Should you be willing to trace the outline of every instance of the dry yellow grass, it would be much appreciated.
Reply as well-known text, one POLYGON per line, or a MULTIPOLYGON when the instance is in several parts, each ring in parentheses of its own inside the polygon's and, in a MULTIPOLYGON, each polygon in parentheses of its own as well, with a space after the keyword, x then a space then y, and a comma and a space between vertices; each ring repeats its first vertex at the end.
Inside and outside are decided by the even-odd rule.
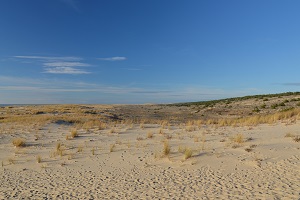
POLYGON ((196 127, 193 125, 189 126, 186 126, 186 131, 191 132, 196 130, 196 127))
POLYGON ((244 138, 243 134, 238 134, 234 136, 233 139, 234 142, 240 144, 245 142, 245 138, 244 138))
POLYGON ((213 120, 211 119, 206 121, 206 124, 217 124, 220 126, 237 126, 235 125, 244 126, 255 126, 261 124, 273 124, 281 120, 294 119, 292 120, 299 119, 300 115, 300 108, 296 108, 290 110, 278 112, 273 114, 257 115, 248 117, 238 118, 225 119, 213 120))
POLYGON ((167 156, 169 155, 171 150, 170 147, 169 143, 166 139, 166 141, 164 141, 163 153, 166 157, 167 156))
POLYGON ((185 158, 185 160, 191 158, 193 154, 193 152, 190 148, 186 148, 184 152, 185 158))
POLYGON ((180 153, 184 153, 186 149, 187 148, 180 145, 178 148, 178 152, 180 153))
POLYGON ((164 129, 165 129, 167 125, 168 127, 169 123, 167 120, 162 120, 161 122, 160 120, 161 128, 164 129))
POLYGON ((112 134, 112 133, 116 133, 116 132, 115 128, 112 128, 109 133, 112 134))
POLYGON ((9 164, 15 164, 15 160, 13 158, 9 158, 8 161, 9 164))
POLYGON ((80 152, 78 153, 83 152, 83 147, 81 146, 79 146, 77 150, 77 152, 80 152))
POLYGON ((172 135, 170 134, 166 134, 165 137, 167 139, 172 139, 172 135))
POLYGON ((296 136, 292 139, 296 142, 300 142, 300 136, 296 136))
POLYGON ((21 147, 25 146, 25 140, 21 138, 15 138, 15 140, 14 138, 12 142, 15 147, 21 147))
POLYGON ((102 130, 106 128, 107 126, 107 124, 103 122, 102 122, 99 120, 94 120, 92 119, 86 122, 82 125, 82 128, 86 129, 90 129, 97 128, 98 130, 102 130))
POLYGON ((60 155, 60 157, 62 157, 64 153, 63 150, 61 143, 60 142, 56 144, 56 146, 55 150, 52 154, 53 158, 54 157, 58 155, 60 155))
POLYGON ((113 152, 115 149, 115 144, 111 144, 110 147, 110 152, 113 152))
POLYGON ((164 130, 162 128, 159 130, 159 134, 164 134, 164 130))
POLYGON ((153 138, 153 133, 152 132, 148 132, 147 134, 147 138, 150 138, 148 139, 153 138))
POLYGON ((72 129, 71 132, 71 137, 74 138, 79 136, 77 130, 78 129, 72 129))
POLYGON ((42 159, 40 155, 38 155, 36 159, 37 159, 37 163, 41 163, 42 159))
POLYGON ((145 127, 144 123, 141 123, 140 126, 141 129, 144 129, 145 127))
POLYGON ((294 137, 295 135, 291 133, 287 133, 286 132, 285 137, 294 137))
POLYGON ((56 146, 56 151, 62 150, 61 149, 61 143, 57 143, 56 146))

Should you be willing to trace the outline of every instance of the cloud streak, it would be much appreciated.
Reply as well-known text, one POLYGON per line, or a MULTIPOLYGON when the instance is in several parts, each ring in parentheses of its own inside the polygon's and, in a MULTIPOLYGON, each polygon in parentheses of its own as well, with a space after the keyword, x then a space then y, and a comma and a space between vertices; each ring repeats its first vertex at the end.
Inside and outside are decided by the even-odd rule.
POLYGON ((27 56, 21 55, 23 56, 14 56, 14 58, 21 59, 32 60, 36 60, 42 63, 42 65, 44 69, 43 73, 54 74, 63 74, 68 75, 66 74, 72 75, 89 74, 91 73, 87 71, 80 68, 83 67, 88 67, 92 65, 82 62, 78 62, 84 59, 77 57, 57 57, 37 56, 27 56))
POLYGON ((13 56, 14 58, 25 59, 33 59, 47 61, 77 61, 84 60, 80 57, 76 57, 72 56, 66 57, 60 57, 38 56, 28 56, 20 55, 22 56, 18 55, 20 56, 13 56))
POLYGON ((300 82, 296 82, 292 83, 293 82, 289 83, 282 83, 282 85, 287 86, 300 86, 300 82))
POLYGON ((43 65, 49 67, 83 67, 90 66, 89 64, 80 62, 52 62, 48 63, 44 63, 43 65))
POLYGON ((90 72, 79 69, 72 67, 53 67, 49 68, 45 68, 45 71, 42 73, 58 74, 69 74, 73 75, 80 74, 90 74, 90 72))
POLYGON ((102 58, 98 58, 98 60, 111 61, 123 61, 128 59, 125 57, 120 57, 116 56, 118 57, 114 57, 102 58))

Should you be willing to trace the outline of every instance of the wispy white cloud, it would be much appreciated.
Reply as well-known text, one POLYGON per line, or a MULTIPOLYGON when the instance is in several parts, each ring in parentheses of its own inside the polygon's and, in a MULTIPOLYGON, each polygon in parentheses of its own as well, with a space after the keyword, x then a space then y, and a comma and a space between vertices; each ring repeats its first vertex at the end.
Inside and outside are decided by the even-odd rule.
POLYGON ((50 61, 48 62, 53 61, 77 61, 84 60, 80 57, 69 56, 65 57, 59 57, 43 56, 28 56, 20 55, 18 56, 13 56, 14 58, 25 59, 35 59, 37 60, 50 61))
POLYGON ((38 87, 28 86, 13 86, 9 85, 11 86, 0 86, 0 92, 1 90, 16 91, 32 91, 40 89, 38 87))
POLYGON ((52 62, 48 63, 44 63, 43 65, 49 67, 82 67, 91 66, 90 64, 79 62, 52 62))
POLYGON ((72 67, 53 67, 49 68, 45 68, 45 69, 44 73, 57 74, 69 74, 73 75, 78 74, 90 74, 90 72, 82 70, 83 69, 79 69, 72 67))
POLYGON ((114 57, 102 58, 98 58, 99 60, 110 61, 123 61, 128 59, 125 57, 120 57, 116 56, 118 57, 114 57))
POLYGON ((143 69, 135 68, 122 68, 122 69, 130 71, 139 71, 143 69))
POLYGON ((79 68, 82 67, 86 67, 91 66, 90 64, 82 62, 78 62, 84 59, 77 57, 58 57, 38 56, 26 56, 22 55, 24 56, 14 56, 14 58, 26 60, 37 60, 39 64, 40 62, 44 68, 44 69, 43 73, 56 74, 67 74, 74 75, 85 74, 89 74, 91 73, 85 70, 79 68))
POLYGON ((300 86, 300 82, 292 82, 288 83, 281 83, 281 85, 286 86, 300 86))

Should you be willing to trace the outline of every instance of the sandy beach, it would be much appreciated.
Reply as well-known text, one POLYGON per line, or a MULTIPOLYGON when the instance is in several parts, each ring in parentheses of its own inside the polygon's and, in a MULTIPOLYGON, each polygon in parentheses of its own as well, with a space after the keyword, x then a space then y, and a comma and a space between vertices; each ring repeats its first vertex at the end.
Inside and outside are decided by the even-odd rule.
POLYGON ((263 124, 255 126, 242 126, 234 127, 198 124, 194 123, 175 125, 170 124, 124 123, 108 124, 102 127, 91 125, 87 127, 64 123, 49 123, 39 127, 34 133, 29 126, 14 126, 9 123, 1 124, 0 157, 2 164, 0 172, 0 199, 300 199, 300 143, 295 140, 299 134, 299 120, 291 124, 280 122, 273 124, 263 124), (16 147, 12 141, 17 138, 22 139, 25 143, 16 147))

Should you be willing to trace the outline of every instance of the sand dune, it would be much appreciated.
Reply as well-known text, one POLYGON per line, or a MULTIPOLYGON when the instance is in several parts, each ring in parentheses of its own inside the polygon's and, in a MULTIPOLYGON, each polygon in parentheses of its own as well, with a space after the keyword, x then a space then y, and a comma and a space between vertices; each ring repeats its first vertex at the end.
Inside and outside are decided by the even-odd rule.
POLYGON ((173 126, 162 129, 160 125, 148 124, 141 125, 137 124, 133 125, 118 124, 113 128, 108 126, 105 130, 91 129, 78 129, 78 137, 66 140, 66 135, 70 133, 71 126, 60 124, 49 124, 37 132, 38 140, 36 134, 25 133, 1 134, 0 157, 2 164, 0 176, 0 199, 7 199, 149 199, 300 199, 300 143, 295 141, 288 135, 299 134, 298 123, 287 125, 279 123, 275 125, 260 125, 256 127, 226 127, 204 126, 197 127, 192 131, 187 131, 185 127, 173 126), (11 140, 17 137, 26 139, 26 147, 13 147, 11 140), (163 155, 163 143, 166 139, 170 144, 170 154, 163 155), (186 160, 181 149, 190 148, 194 154, 186 160), (234 138, 240 133, 243 141, 237 143, 234 138), (56 152, 59 142, 61 153, 56 152), (39 155, 42 162, 36 162, 39 155), (147 136, 149 132, 153 133, 152 137, 147 136), (163 134, 158 133, 163 129, 163 134))

